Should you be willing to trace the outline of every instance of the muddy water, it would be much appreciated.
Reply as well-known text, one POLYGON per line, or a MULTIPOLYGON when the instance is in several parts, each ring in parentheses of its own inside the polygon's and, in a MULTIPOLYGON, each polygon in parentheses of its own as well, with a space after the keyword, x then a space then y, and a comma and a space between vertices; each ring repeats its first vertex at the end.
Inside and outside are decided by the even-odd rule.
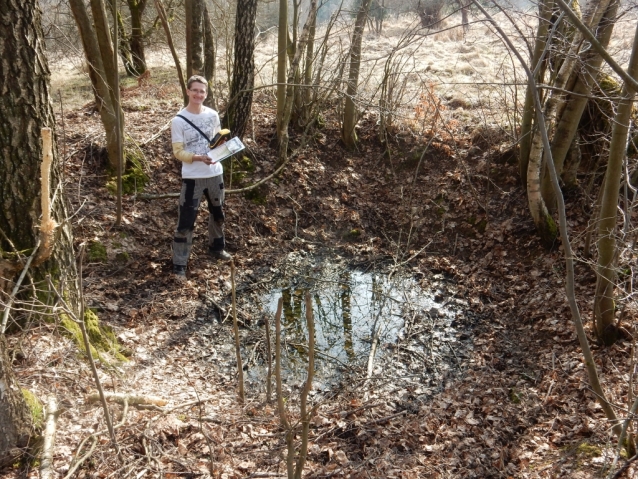
MULTIPOLYGON (((466 347, 458 341, 463 332, 457 330, 458 316, 463 312, 463 301, 455 298, 451 286, 441 278, 434 278, 429 289, 423 289, 413 277, 385 268, 383 272, 350 268, 345 262, 320 258, 291 256, 277 271, 275 286, 260 298, 264 312, 273 318, 279 298, 283 299, 282 329, 283 363, 288 383, 300 383, 305 379, 307 364, 307 334, 304 295, 310 292, 315 322, 315 384, 318 389, 327 388, 354 372, 358 376, 367 376, 371 352, 374 348, 371 372, 373 378, 410 378, 409 383, 417 385, 421 395, 438 386, 451 370, 458 369, 466 347)), ((252 371, 260 376, 264 371, 252 371)))

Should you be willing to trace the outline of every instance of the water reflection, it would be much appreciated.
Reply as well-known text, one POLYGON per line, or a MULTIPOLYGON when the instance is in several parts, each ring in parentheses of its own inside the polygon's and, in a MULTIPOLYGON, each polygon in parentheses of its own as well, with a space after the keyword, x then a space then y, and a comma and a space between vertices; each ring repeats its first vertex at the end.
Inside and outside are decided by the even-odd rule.
POLYGON ((282 334, 287 353, 285 365, 293 374, 302 374, 306 364, 307 331, 305 321, 305 307, 303 299, 306 291, 310 291, 313 298, 313 307, 315 318, 315 342, 317 350, 317 376, 334 376, 335 371, 345 366, 365 366, 373 340, 377 337, 380 347, 376 356, 383 355, 383 345, 396 342, 407 318, 413 317, 416 311, 428 310, 435 305, 432 294, 424 292, 412 278, 396 277, 389 279, 383 275, 366 273, 354 270, 325 266, 313 270, 311 275, 287 279, 292 285, 273 291, 263 298, 264 308, 274 314, 279 297, 283 297, 282 334))

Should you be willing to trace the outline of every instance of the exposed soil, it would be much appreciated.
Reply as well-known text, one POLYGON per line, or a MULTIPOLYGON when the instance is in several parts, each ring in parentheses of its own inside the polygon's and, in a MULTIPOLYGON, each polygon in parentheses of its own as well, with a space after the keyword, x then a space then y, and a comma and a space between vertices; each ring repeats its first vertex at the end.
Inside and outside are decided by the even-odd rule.
MULTIPOLYGON (((498 130, 472 129, 450 122, 421 135, 408 129, 393 131, 386 146, 378 141, 374 116, 360 122, 360 151, 348 152, 341 145, 337 122, 328 116, 323 127, 277 178, 250 195, 228 194, 226 209, 226 231, 229 251, 234 255, 242 342, 247 351, 263 337, 263 314, 249 301, 251 292, 266 285, 280 261, 293 251, 336 256, 356 267, 400 270, 415 277, 426 288, 443 280, 454 285, 455 296, 464 301, 468 312, 459 322, 459 339, 473 346, 458 359, 460 373, 445 377, 426 402, 401 383, 390 396, 378 385, 393 378, 381 376, 364 388, 362 373, 315 397, 321 399, 311 426, 309 454, 304 477, 395 478, 456 477, 600 477, 615 455, 608 426, 589 387, 564 294, 564 267, 560 248, 548 252, 540 247, 518 179, 515 153, 498 130)), ((64 136, 58 126, 68 201, 71 205, 76 243, 99 241, 107 247, 108 261, 86 263, 84 270, 85 299, 131 353, 129 363, 99 363, 105 390, 162 397, 169 404, 144 410, 130 407, 116 436, 124 463, 120 463, 105 432, 101 432, 91 459, 83 463, 76 477, 285 477, 285 441, 275 404, 267 405, 261 388, 248 386, 246 404, 238 402, 230 306, 230 268, 206 255, 206 215, 201 210, 186 284, 171 278, 170 246, 177 215, 177 198, 142 200, 131 194, 125 197, 123 226, 115 228, 115 198, 105 189, 106 175, 98 116, 89 108, 64 113, 64 136)), ((102 409, 85 398, 95 387, 87 364, 57 323, 48 323, 11 337, 13 347, 21 351, 14 364, 21 383, 41 397, 56 394, 67 409, 59 416, 54 470, 64 478, 82 440, 105 427, 102 409)), ((149 85, 124 91, 127 131, 142 148, 150 181, 145 193, 161 194, 179 191, 179 164, 171 157, 169 131, 147 143, 177 111, 179 94, 173 85, 149 85)), ((229 190, 248 185, 275 170, 274 109, 269 98, 259 96, 254 105, 254 141, 248 141, 254 167, 226 182, 229 190)), ((631 344, 622 341, 612 348, 594 350, 611 401, 626 406, 631 344)), ((569 218, 575 250, 581 251, 590 198, 571 192, 569 218)), ((595 276, 583 261, 577 265, 578 292, 585 317, 589 314, 595 276)), ((284 389, 291 416, 295 417, 300 385, 290 384, 284 389)), ((2 477, 37 477, 35 465, 5 471, 2 477)), ((116 423, 124 408, 112 403, 116 423)))

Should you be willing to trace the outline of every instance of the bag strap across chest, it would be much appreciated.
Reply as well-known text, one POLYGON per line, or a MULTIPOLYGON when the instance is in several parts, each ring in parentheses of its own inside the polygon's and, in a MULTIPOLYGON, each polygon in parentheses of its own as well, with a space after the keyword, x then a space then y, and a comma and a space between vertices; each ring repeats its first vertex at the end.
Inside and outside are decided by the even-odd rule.
POLYGON ((209 145, 211 144, 211 141, 207 135, 191 121, 185 117, 179 114, 176 116, 182 119, 188 123, 204 137, 209 145))

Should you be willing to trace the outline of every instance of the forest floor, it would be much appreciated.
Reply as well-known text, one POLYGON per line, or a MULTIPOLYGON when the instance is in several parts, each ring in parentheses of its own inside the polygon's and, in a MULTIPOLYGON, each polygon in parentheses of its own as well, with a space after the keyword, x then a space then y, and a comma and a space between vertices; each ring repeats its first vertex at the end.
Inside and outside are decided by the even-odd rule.
MULTIPOLYGON (((452 293, 462 307, 456 326, 458 344, 464 344, 451 373, 442 375, 426 395, 402 384, 389 391, 380 385, 394 380, 381 372, 370 382, 364 382, 365 368, 354 367, 339 384, 313 396, 318 408, 310 426, 309 453, 303 476, 310 478, 495 478, 604 477, 616 453, 610 429, 590 389, 564 293, 564 261, 560 247, 550 251, 540 247, 519 180, 515 152, 500 130, 448 122, 423 132, 405 127, 392 130, 387 144, 379 143, 374 116, 360 121, 360 150, 348 153, 342 146, 337 122, 331 117, 277 177, 250 194, 227 194, 225 212, 228 249, 234 256, 241 341, 246 356, 264 335, 263 312, 254 305, 254 293, 268 289, 286 257, 328 258, 347 267, 400 273, 414 278, 423 289, 441 288, 444 296, 452 293)), ((231 311, 230 267, 206 256, 206 216, 201 209, 186 283, 173 280, 171 273, 171 240, 177 217, 177 198, 145 200, 131 193, 124 197, 122 226, 115 227, 115 197, 104 187, 107 180, 98 115, 89 106, 58 114, 59 147, 76 244, 86 243, 90 253, 103 244, 106 257, 91 256, 84 262, 84 300, 114 332, 129 361, 119 362, 105 354, 98 365, 105 391, 163 398, 165 405, 140 408, 111 403, 122 461, 118 459, 107 436, 102 408, 86 399, 96 389, 87 362, 59 322, 43 323, 10 337, 19 381, 41 399, 56 394, 66 408, 59 418, 53 469, 58 477, 66 477, 77 458, 93 447, 92 457, 82 463, 74 477, 221 477, 285 477, 285 439, 275 404, 266 404, 263 384, 248 380, 245 404, 238 400, 231 311)), ((144 193, 161 195, 180 191, 180 166, 171 156, 169 130, 154 138, 180 106, 175 85, 152 84, 123 91, 127 131, 143 152, 143 166, 150 178, 144 193)), ((254 130, 247 141, 253 165, 235 164, 228 190, 251 184, 275 170, 273 101, 266 94, 254 98, 254 130)), ((620 415, 627 402, 632 343, 622 341, 610 348, 599 348, 590 337, 604 386, 620 415)), ((568 193, 569 222, 576 252, 582 251, 591 200, 582 189, 568 193)), ((579 260, 577 292, 584 317, 589 318, 595 277, 590 265, 579 260)), ((36 464, 3 471, 2 477, 38 477, 36 464)), ((425 359, 409 363, 415 385, 429 374, 425 359)), ((296 417, 298 387, 288 383, 285 388, 290 415, 296 417)), ((411 353, 396 343, 384 357, 399 361, 411 353)), ((420 311, 411 327, 418 328, 426 321, 427 311, 420 311)), ((263 363, 262 347, 254 362, 263 363)))

